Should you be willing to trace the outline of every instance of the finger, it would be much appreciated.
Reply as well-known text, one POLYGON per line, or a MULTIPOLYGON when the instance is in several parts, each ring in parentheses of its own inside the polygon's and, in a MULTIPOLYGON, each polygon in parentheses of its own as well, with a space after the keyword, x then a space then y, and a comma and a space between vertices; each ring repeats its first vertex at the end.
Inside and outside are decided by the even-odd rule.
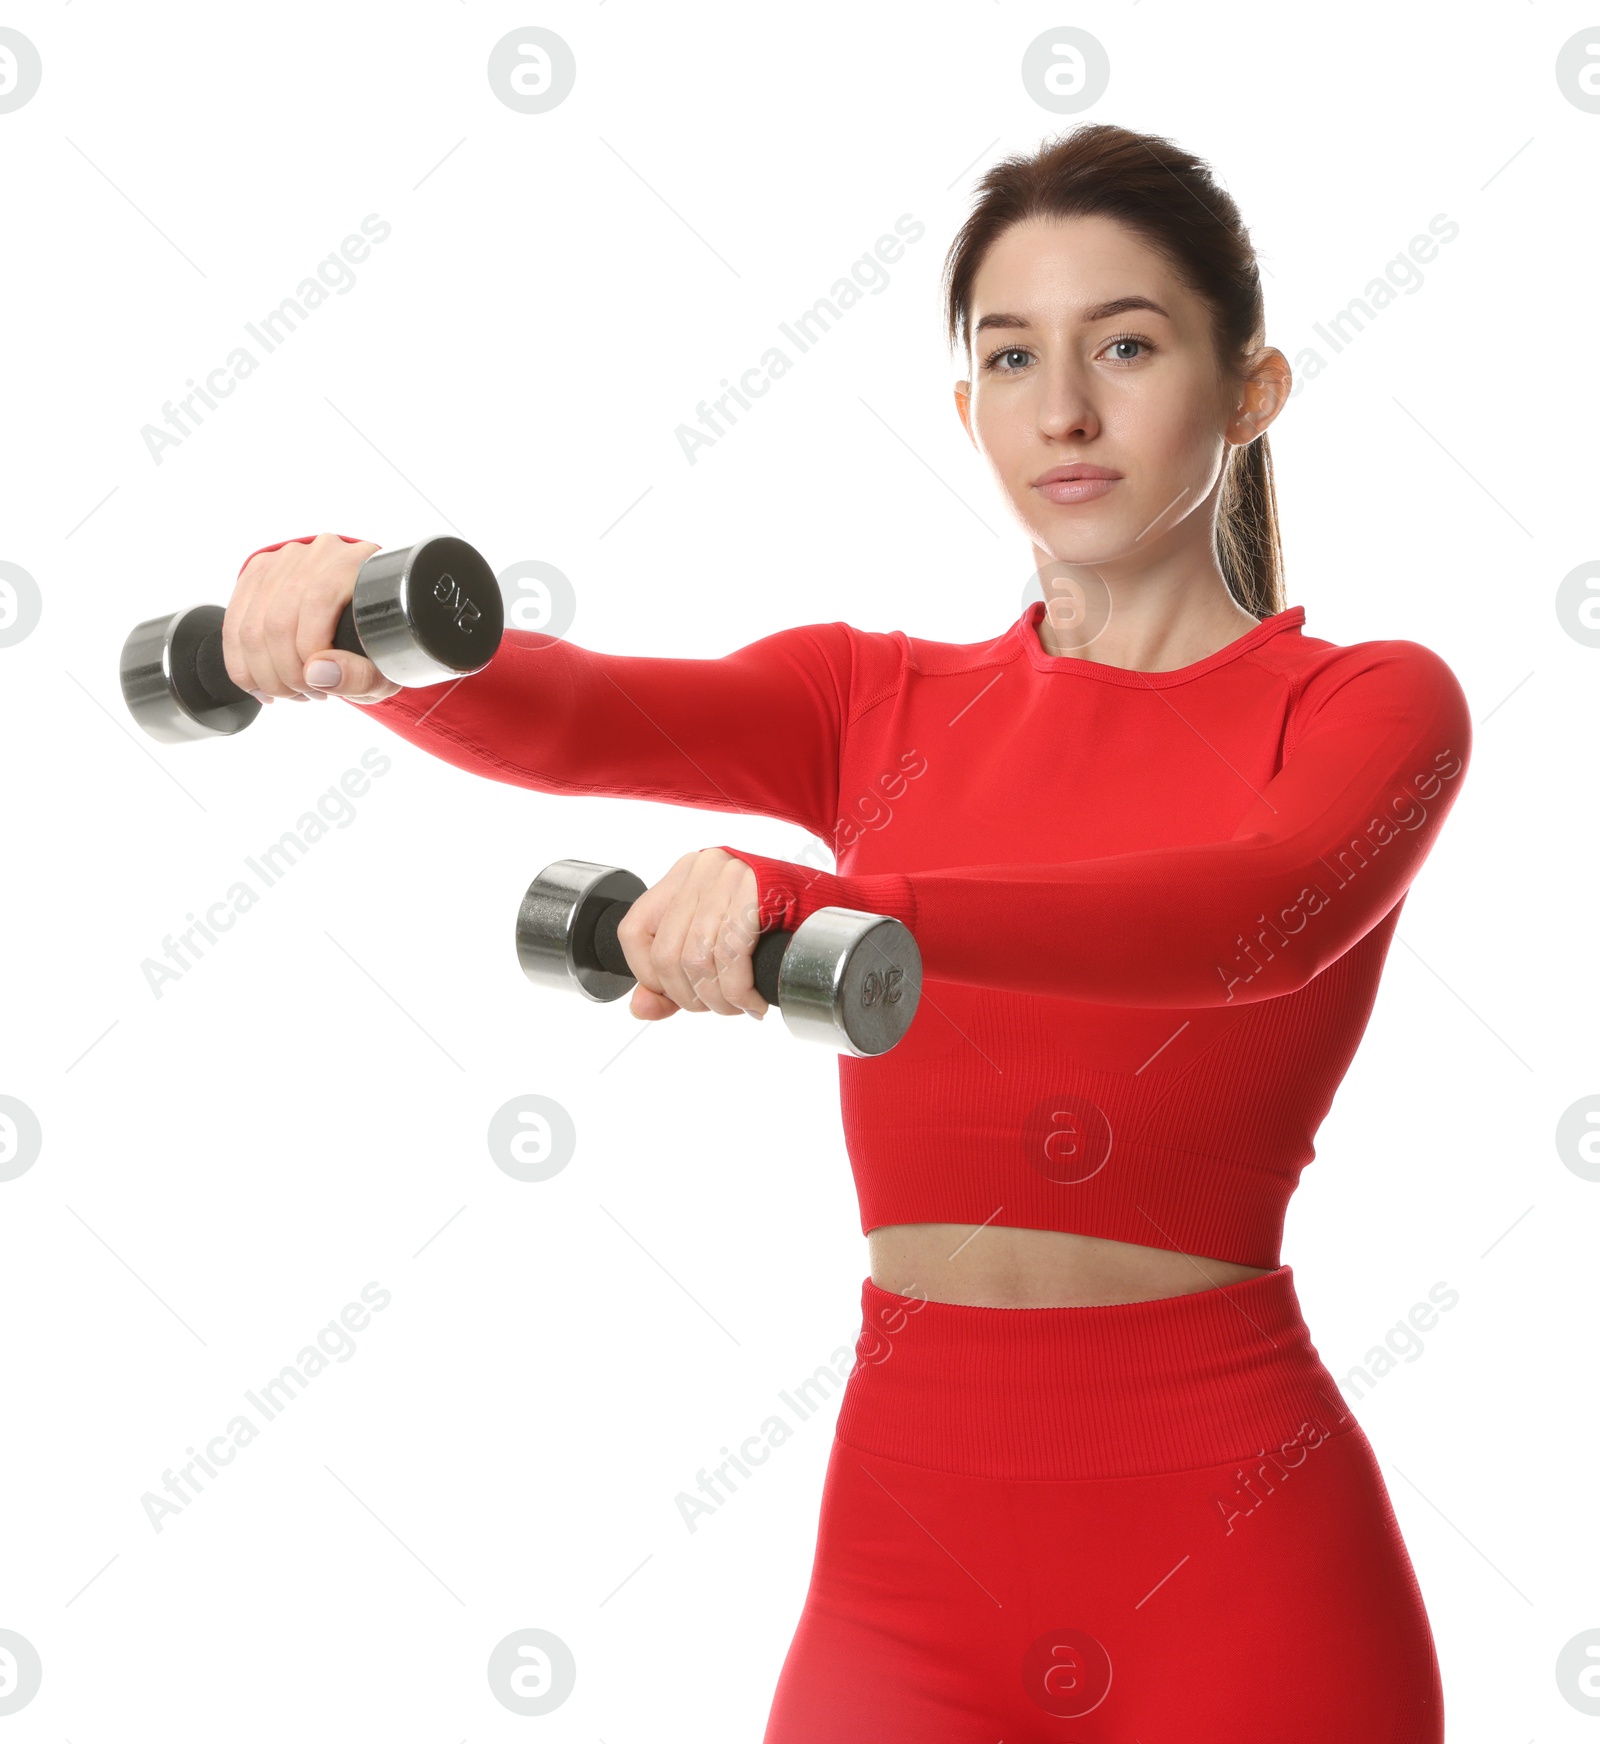
POLYGON ((295 553, 281 580, 264 603, 263 626, 267 652, 277 676, 292 694, 323 700, 322 692, 305 680, 306 658, 333 642, 344 605, 353 590, 353 571, 377 547, 368 543, 350 544, 332 533, 320 533, 308 543, 285 547, 295 553))
POLYGON ((743 862, 732 858, 721 868, 716 889, 722 917, 714 948, 719 991, 731 1008, 760 1018, 768 1004, 755 985, 752 953, 759 935, 754 908, 742 900, 743 889, 752 870, 743 862))
POLYGON ((255 695, 273 698, 296 697, 299 691, 286 683, 278 671, 268 647, 266 616, 271 600, 270 592, 262 591, 254 595, 242 616, 237 631, 238 645, 249 676, 247 686, 255 695))
POLYGON ((657 921, 669 904, 672 890, 670 873, 668 880, 647 890, 634 899, 618 926, 617 937, 630 973, 634 976, 636 984, 630 1006, 636 1016, 651 1017, 662 1015, 662 1006, 669 1005, 674 1012, 678 1007, 664 995, 652 958, 657 921))
POLYGON ((333 642, 344 601, 343 589, 347 584, 346 554, 355 550, 336 535, 321 532, 308 543, 293 546, 298 555, 284 582, 267 604, 264 623, 268 653, 281 680, 300 696, 323 700, 321 693, 305 681, 304 668, 308 655, 333 642))
POLYGON ((295 582, 275 589, 265 604, 262 621, 262 635, 264 650, 280 689, 271 691, 304 700, 307 693, 303 683, 303 665, 297 650, 297 636, 301 610, 300 589, 295 582))
POLYGON ((755 872, 744 861, 723 855, 717 870, 717 889, 724 917, 715 947, 719 987, 729 1004, 760 1020, 768 1008, 768 1002, 755 985, 753 951, 761 936, 755 872))
POLYGON ((635 1017, 650 1021, 656 1021, 675 1014, 679 1008, 673 1001, 641 985, 636 985, 630 1000, 630 1010, 635 1017))
POLYGON ((390 695, 395 688, 368 658, 333 648, 341 617, 353 593, 352 563, 358 566, 381 547, 369 542, 349 544, 333 535, 319 535, 308 548, 312 576, 301 591, 295 641, 301 687, 316 697, 331 693, 364 697, 387 687, 390 695), (309 668, 314 659, 320 663, 315 679, 309 668))
POLYGON ((318 694, 342 696, 352 701, 380 700, 400 687, 385 679, 370 659, 338 649, 313 648, 307 657, 303 675, 307 688, 318 694))
POLYGON ((261 679, 267 674, 256 671, 252 651, 242 638, 242 628, 252 612, 272 553, 255 553, 246 564, 236 581, 233 594, 225 610, 222 632, 224 667, 230 679, 238 686, 268 701, 273 700, 261 687, 261 679))
POLYGON ((674 1001, 681 1010, 701 1012, 707 1009, 693 972, 683 959, 694 911, 691 907, 687 915, 670 909, 651 941, 649 951, 651 979, 654 989, 674 1001))
POLYGON ((649 955, 656 986, 686 1011, 721 1010, 726 1003, 715 989, 716 967, 712 953, 716 933, 702 913, 702 903, 708 883, 714 882, 714 875, 694 856, 686 856, 674 869, 664 910, 658 917, 649 955))
POLYGON ((299 616, 296 600, 302 586, 302 567, 307 546, 293 541, 276 552, 262 554, 244 571, 252 584, 239 600, 238 642, 250 676, 250 687, 259 694, 304 699, 292 675, 299 669, 293 648, 293 625, 299 616))
POLYGON ((754 991, 748 959, 751 941, 739 928, 736 917, 729 916, 732 882, 725 874, 725 865, 702 891, 687 930, 682 955, 682 967, 706 1009, 724 1016, 742 1015, 745 1001, 754 991), (734 998, 731 989, 738 988, 739 996, 734 998))

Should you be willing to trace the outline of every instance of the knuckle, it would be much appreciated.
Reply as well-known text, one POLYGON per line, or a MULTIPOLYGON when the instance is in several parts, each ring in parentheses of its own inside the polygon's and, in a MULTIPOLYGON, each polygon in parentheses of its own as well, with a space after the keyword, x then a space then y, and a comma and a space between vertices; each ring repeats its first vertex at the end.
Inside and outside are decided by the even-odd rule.
POLYGON ((715 950, 715 960, 724 970, 737 969, 748 961, 750 948, 736 933, 726 929, 718 940, 715 950))
POLYGON ((292 595, 276 597, 267 603, 264 615, 264 627, 269 636, 293 633, 298 626, 301 614, 298 600, 292 595))
POLYGON ((302 644, 302 653, 308 655, 330 646, 347 597, 327 588, 308 591, 303 598, 296 627, 297 634, 302 644))
POLYGON ((701 990, 704 983, 704 977, 698 976, 687 970, 686 966, 680 965, 679 987, 684 996, 678 1000, 686 1009, 695 1010, 704 1009, 704 1001, 701 990))
POLYGON ((342 586, 339 577, 328 580, 320 580, 309 585, 302 596, 304 608, 315 611, 339 611, 351 596, 351 590, 342 586))

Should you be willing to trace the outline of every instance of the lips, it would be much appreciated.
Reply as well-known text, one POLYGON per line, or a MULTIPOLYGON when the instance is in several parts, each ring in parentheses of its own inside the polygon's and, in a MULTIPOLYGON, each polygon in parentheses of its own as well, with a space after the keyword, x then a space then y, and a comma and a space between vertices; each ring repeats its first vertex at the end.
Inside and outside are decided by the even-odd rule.
POLYGON ((1124 476, 1114 470, 1086 463, 1074 463, 1050 469, 1031 482, 1033 486, 1038 487, 1054 483, 1081 480, 1114 480, 1124 476))
POLYGON ((1033 486, 1039 497, 1061 507, 1090 504, 1105 497, 1122 478, 1121 474, 1111 469, 1084 463, 1068 463, 1051 469, 1035 480, 1033 486))

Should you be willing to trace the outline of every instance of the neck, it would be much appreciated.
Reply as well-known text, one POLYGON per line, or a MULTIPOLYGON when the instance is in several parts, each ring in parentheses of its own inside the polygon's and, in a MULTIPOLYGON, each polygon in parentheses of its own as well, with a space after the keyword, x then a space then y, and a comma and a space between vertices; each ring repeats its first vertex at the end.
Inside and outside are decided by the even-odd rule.
POLYGON ((1066 566, 1038 553, 1047 609, 1038 626, 1038 638, 1046 654, 1081 658, 1136 671, 1163 672, 1190 665, 1231 644, 1259 622, 1232 599, 1219 569, 1186 578, 1145 578, 1134 584, 1107 582, 1103 569, 1086 582, 1062 573, 1066 566))

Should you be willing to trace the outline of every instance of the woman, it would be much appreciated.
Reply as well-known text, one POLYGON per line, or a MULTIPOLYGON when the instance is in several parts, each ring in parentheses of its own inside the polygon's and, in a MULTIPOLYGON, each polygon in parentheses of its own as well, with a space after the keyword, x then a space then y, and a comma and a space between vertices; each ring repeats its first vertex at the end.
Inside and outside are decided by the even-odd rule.
POLYGON ((956 408, 1028 537, 1047 596, 991 640, 958 646, 828 622, 781 631, 716 660, 623 658, 512 630, 488 669, 445 690, 398 691, 361 658, 326 648, 367 546, 322 536, 247 562, 223 632, 229 673, 265 696, 337 693, 459 767, 547 792, 621 795, 786 819, 836 844, 837 875, 721 846, 686 855, 636 903, 621 930, 639 1018, 764 1010, 748 962, 756 927, 790 927, 826 904, 897 915, 919 940, 926 981, 915 1024, 889 1055, 839 1060, 844 1125, 870 1253, 860 1338, 830 1457, 811 1584, 768 1719, 767 1743, 1032 1740, 1437 1744, 1444 1734, 1438 1666, 1425 1608, 1371 1447, 1311 1342, 1279 1244, 1285 1207, 1366 1024, 1406 893, 1455 799, 1471 750, 1462 688, 1436 653, 1399 639, 1340 646, 1303 634, 1304 608, 1284 605, 1266 430, 1286 402, 1291 372, 1264 335, 1259 273, 1238 210, 1200 162, 1157 137, 1094 124, 990 170, 946 264, 947 326, 969 361, 956 408))

